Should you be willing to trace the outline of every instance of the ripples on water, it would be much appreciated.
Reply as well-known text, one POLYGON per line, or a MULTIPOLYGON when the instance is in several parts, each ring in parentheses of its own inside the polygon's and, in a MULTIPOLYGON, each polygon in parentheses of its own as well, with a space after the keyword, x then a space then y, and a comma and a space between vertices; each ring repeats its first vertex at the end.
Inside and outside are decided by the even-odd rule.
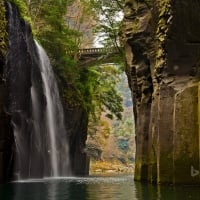
POLYGON ((66 178, 50 179, 34 180, 22 181, 0 186, 0 200, 200 200, 200 191, 199 187, 177 187, 163 186, 158 187, 146 184, 135 183, 133 180, 133 175, 127 176, 105 177, 97 177, 77 178, 71 177, 66 178))

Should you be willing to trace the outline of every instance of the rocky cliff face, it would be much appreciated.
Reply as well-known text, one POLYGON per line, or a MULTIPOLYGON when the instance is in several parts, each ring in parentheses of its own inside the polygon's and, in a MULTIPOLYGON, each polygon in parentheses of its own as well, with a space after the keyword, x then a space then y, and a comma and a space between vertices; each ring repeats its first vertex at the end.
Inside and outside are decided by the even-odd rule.
POLYGON ((5 80, 5 73, 4 75, 5 63, 6 62, 5 58, 7 47, 7 37, 6 26, 7 28, 6 11, 4 5, 4 4, 1 0, 0 5, 1 9, 0 14, 0 183, 5 181, 9 179, 12 169, 12 149, 13 139, 12 132, 10 124, 10 117, 6 111, 8 99, 8 88, 7 84, 5 80))
POLYGON ((71 164, 72 174, 81 176, 80 175, 84 176, 85 175, 89 175, 89 158, 87 155, 85 150, 87 137, 88 116, 88 114, 84 108, 80 106, 72 108, 70 108, 70 106, 64 104, 65 113, 66 117, 66 126, 69 136, 69 145, 70 145, 69 149, 71 164))
POLYGON ((200 41, 200 5, 199 1, 176 0, 174 1, 167 0, 145 1, 126 0, 125 3, 123 28, 121 38, 126 50, 126 71, 128 78, 134 104, 134 111, 136 122, 136 156, 135 179, 142 181, 147 181, 155 183, 173 183, 200 184, 200 176, 198 172, 200 164, 199 146, 200 128, 200 41))
MULTIPOLYGON (((32 117, 31 87, 33 83, 38 91, 39 106, 38 110, 42 113, 40 116, 41 123, 44 123, 44 110, 46 102, 42 89, 41 75, 39 71, 39 58, 33 38, 30 27, 24 20, 20 18, 19 13, 14 5, 8 4, 4 5, 4 1, 0 1, 1 8, 0 9, 0 82, 0 183, 5 182, 12 178, 18 178, 19 165, 23 162, 23 170, 20 171, 21 178, 34 177, 41 177, 46 174, 47 176, 51 173, 48 169, 44 169, 44 154, 38 151, 37 143, 31 142, 31 135, 34 123, 32 117), (31 162, 36 163, 41 163, 40 168, 32 168, 30 171, 30 154, 34 155, 31 162), (14 137, 15 134, 19 134, 20 140, 23 140, 23 145, 17 146, 14 137), (23 155, 24 160, 16 159, 16 154, 20 151, 23 155)), ((66 104, 65 108, 67 135, 65 136, 70 138, 70 156, 72 168, 72 173, 82 175, 88 174, 88 161, 84 150, 87 133, 87 114, 82 107, 71 108, 66 104)), ((43 135, 46 131, 42 131, 43 135)))

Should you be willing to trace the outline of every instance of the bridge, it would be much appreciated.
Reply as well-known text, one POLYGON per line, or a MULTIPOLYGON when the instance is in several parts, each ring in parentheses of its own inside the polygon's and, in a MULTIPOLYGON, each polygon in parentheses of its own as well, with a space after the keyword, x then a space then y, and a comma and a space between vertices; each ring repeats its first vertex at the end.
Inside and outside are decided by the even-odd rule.
POLYGON ((120 50, 122 49, 120 48, 110 47, 112 48, 93 48, 79 49, 79 54, 84 56, 85 55, 92 55, 96 56, 97 55, 101 55, 111 53, 119 53, 119 49, 120 50))
POLYGON ((81 66, 92 65, 96 63, 102 63, 100 64, 114 62, 114 57, 116 57, 116 55, 123 55, 123 49, 119 47, 112 47, 110 48, 91 48, 79 49, 78 52, 78 58, 80 65, 81 66))

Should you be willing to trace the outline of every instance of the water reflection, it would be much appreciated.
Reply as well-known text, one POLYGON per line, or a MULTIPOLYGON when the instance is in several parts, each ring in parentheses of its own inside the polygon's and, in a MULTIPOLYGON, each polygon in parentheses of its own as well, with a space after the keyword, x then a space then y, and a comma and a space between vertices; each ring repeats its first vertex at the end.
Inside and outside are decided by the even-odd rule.
POLYGON ((195 186, 167 186, 161 185, 157 186, 149 184, 139 183, 135 182, 134 186, 135 186, 136 191, 135 198, 137 200, 190 200, 199 200, 200 198, 200 192, 199 187, 195 186))
POLYGON ((122 200, 135 199, 135 193, 133 177, 126 177, 110 178, 106 177, 108 178, 104 178, 106 180, 101 179, 98 179, 102 182, 99 184, 100 183, 94 184, 88 184, 87 186, 88 200, 101 200, 105 199, 114 200, 122 200))
POLYGON ((181 186, 177 187, 165 186, 160 186, 158 187, 147 184, 143 184, 134 182, 132 176, 123 176, 121 177, 96 177, 90 178, 74 178, 47 180, 42 180, 27 182, 15 183, 11 183, 6 185, 0 186, 0 200, 106 200, 161 200, 200 200, 200 192, 199 187, 185 187, 181 186))
POLYGON ((57 189, 58 185, 56 182, 52 182, 48 185, 50 186, 46 188, 48 188, 48 195, 47 199, 52 200, 56 200, 57 193, 57 189))

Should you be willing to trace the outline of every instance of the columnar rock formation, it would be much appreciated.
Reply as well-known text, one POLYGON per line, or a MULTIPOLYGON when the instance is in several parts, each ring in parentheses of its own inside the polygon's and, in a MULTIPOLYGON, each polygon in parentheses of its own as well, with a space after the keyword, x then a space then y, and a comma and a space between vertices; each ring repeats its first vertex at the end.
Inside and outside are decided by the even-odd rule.
POLYGON ((156 183, 172 183, 200 184, 200 176, 198 172, 200 165, 200 149, 199 145, 200 131, 200 27, 200 2, 196 0, 192 1, 186 0, 177 0, 173 1, 169 0, 126 0, 124 12, 125 15, 122 30, 121 39, 125 47, 126 55, 126 71, 132 93, 136 123, 136 143, 137 147, 136 152, 135 180, 146 181, 156 183))

